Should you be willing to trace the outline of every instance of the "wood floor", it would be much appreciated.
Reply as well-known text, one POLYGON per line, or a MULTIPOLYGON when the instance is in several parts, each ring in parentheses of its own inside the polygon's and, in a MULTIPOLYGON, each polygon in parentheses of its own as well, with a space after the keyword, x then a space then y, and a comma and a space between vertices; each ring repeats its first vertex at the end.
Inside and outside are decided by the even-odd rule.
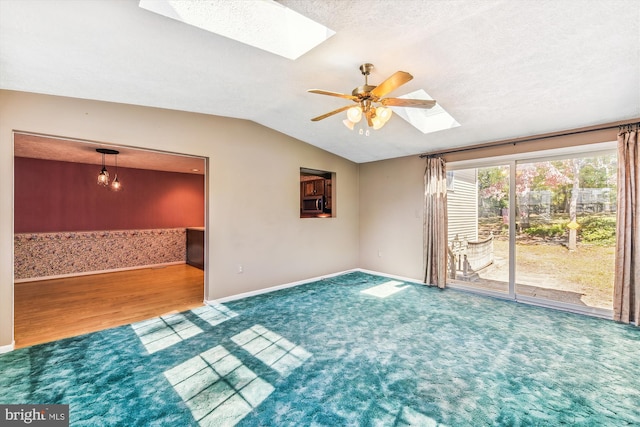
POLYGON ((178 312, 204 305, 204 271, 185 264, 163 267, 94 275, 14 284, 15 337, 15 349, 114 327, 173 312, 178 312))

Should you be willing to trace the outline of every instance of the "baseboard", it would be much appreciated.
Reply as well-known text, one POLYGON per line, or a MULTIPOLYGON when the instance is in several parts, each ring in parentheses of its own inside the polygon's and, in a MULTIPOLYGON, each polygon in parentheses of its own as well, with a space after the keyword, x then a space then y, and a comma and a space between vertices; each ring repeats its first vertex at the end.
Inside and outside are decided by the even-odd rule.
MULTIPOLYGON (((515 300, 509 296, 502 293, 470 287, 459 284, 447 284, 447 287, 457 291, 467 292, 489 297, 544 307, 584 315, 606 319, 612 319, 612 311, 603 309, 588 307, 576 307, 571 305, 558 302, 544 300, 537 298, 530 298, 517 295, 515 300)), ((415 284, 425 285, 422 281, 412 278, 379 272, 361 268, 352 269, 330 274, 310 278, 271 287, 248 292, 210 300, 204 300, 205 304, 229 302, 293 287, 352 272, 360 272, 389 278, 415 284)))
POLYGON ((1 354, 13 351, 15 347, 15 341, 12 341, 11 344, 2 346, 0 346, 0 354, 1 354))
POLYGON ((301 280, 271 287, 224 297, 211 300, 205 300, 205 303, 209 304, 214 303, 223 303, 242 299, 272 292, 305 284, 310 283, 331 277, 333 277, 360 270, 358 269, 353 269, 310 278, 301 280))
POLYGON ((298 286, 328 278, 354 272, 360 272, 394 279, 423 285, 425 284, 416 279, 394 275, 358 268, 357 268, 305 279, 271 287, 248 292, 210 300, 205 300, 205 304, 218 303, 223 303, 250 297, 272 292, 279 290, 298 286))
POLYGON ((177 265, 186 264, 186 261, 175 261, 175 262, 147 265, 105 270, 86 272, 72 273, 60 275, 49 276, 39 277, 20 279, 15 279, 13 283, 24 283, 38 281, 84 276, 100 274, 119 272, 153 268, 161 268, 173 265, 177 265))

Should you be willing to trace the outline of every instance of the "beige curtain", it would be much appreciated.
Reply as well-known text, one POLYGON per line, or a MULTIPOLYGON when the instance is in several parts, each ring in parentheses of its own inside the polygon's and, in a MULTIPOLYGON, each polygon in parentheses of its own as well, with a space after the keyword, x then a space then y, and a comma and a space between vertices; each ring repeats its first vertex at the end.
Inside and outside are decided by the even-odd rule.
POLYGON ((636 130, 621 131, 618 136, 618 179, 617 238, 613 304, 614 308, 614 320, 625 323, 635 322, 640 327, 640 230, 638 224, 640 213, 640 157, 638 145, 638 130, 636 125, 636 130))
POLYGON ((445 161, 441 158, 427 158, 424 180, 425 189, 424 198, 424 232, 425 284, 438 286, 440 288, 444 288, 446 284, 447 262, 447 207, 446 168, 445 161))

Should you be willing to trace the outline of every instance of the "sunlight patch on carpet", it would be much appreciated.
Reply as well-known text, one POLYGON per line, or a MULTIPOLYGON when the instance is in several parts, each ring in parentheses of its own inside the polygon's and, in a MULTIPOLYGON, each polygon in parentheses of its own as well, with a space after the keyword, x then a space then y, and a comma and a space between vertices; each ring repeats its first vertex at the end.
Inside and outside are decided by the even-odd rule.
POLYGON ((231 340, 262 362, 276 371, 283 377, 288 375, 295 369, 303 364, 303 363, 313 355, 300 346, 292 343, 278 334, 269 330, 261 325, 256 325, 251 328, 244 331, 232 337, 231 340))
POLYGON ((381 298, 385 298, 397 293, 409 287, 409 285, 401 286, 405 283, 398 281, 389 281, 384 283, 361 291, 362 293, 374 296, 381 298))
POLYGON ((404 424, 409 426, 413 426, 434 427, 439 424, 435 420, 423 414, 408 407, 403 407, 402 411, 400 414, 400 422, 404 424))
POLYGON ((377 401, 366 412, 371 425, 384 426, 409 426, 436 427, 440 424, 435 420, 409 407, 384 401, 377 401))
POLYGON ((186 339, 190 338, 203 332, 204 331, 191 322, 182 314, 171 314, 131 324, 131 326, 150 355, 173 345, 186 339))
POLYGON ((274 387, 256 374, 222 346, 218 345, 164 372, 166 378, 189 408, 194 418, 198 421, 200 426, 231 426, 236 424, 256 407, 274 391, 274 387))
POLYGON ((190 311, 195 314, 207 322, 213 327, 239 315, 223 305, 217 303, 213 303, 194 309, 190 311))
POLYGON ((449 290, 441 290, 402 281, 390 284, 390 278, 355 272, 277 291, 137 323, 0 354, 0 404, 25 403, 69 404, 72 425, 147 425, 193 427, 207 425, 230 426, 439 426, 640 426, 640 363, 640 330, 634 326, 449 290), (384 284, 396 292, 386 298, 360 293, 384 284), (177 342, 149 355, 139 341, 151 346, 177 342))

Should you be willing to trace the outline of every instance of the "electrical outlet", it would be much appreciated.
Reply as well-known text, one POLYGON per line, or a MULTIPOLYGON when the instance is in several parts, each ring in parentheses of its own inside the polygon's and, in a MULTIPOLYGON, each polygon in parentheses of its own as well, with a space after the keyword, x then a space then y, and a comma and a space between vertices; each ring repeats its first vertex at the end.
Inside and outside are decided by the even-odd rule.
POLYGON ((243 273, 243 265, 241 264, 238 265, 238 271, 237 269, 238 274, 243 273))
POLYGON ((380 250, 378 250, 378 257, 382 257, 382 251, 380 250))

